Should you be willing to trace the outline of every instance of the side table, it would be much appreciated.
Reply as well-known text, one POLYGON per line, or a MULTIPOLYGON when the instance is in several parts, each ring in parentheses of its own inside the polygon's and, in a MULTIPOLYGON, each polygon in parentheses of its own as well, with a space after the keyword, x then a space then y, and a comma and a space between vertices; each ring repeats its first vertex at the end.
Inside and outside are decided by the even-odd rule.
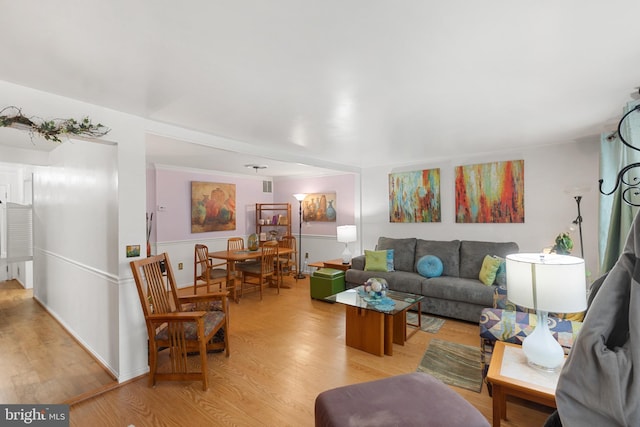
POLYGON ((510 395, 555 408, 555 391, 561 367, 553 371, 545 371, 529 366, 520 345, 497 341, 494 350, 486 379, 492 384, 493 406, 493 427, 500 427, 502 418, 506 420, 506 396, 510 395))
POLYGON ((309 264, 310 267, 321 268, 331 268, 340 270, 345 271, 351 268, 351 263, 347 264, 343 264, 341 259, 333 259, 326 261, 319 261, 309 264))

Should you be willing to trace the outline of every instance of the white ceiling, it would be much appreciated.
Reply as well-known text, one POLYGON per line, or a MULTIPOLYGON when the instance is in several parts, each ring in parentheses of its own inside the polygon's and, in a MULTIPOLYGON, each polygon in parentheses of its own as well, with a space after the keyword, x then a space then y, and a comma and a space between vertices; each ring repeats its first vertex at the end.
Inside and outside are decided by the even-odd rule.
MULTIPOLYGON (((349 168, 385 164, 414 164, 426 160, 533 145, 563 143, 587 138, 613 128, 624 106, 640 84, 640 0, 585 1, 435 0, 270 0, 195 0, 184 2, 160 0, 114 0, 0 1, 0 32, 4 44, 0 52, 0 79, 237 141, 240 163, 270 164, 274 159, 286 160, 263 173, 276 176, 281 167, 297 162, 322 168, 336 164, 349 168)), ((149 158, 172 158, 160 152, 175 142, 150 138, 149 158)), ((202 147, 188 144, 172 160, 203 159, 202 147)))

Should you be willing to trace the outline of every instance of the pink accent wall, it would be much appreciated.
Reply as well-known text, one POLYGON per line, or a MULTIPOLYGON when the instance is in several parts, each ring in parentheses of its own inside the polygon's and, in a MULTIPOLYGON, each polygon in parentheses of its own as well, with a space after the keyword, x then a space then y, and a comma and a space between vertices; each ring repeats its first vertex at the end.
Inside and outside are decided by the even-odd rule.
POLYGON ((221 175, 214 172, 210 173, 161 169, 148 171, 147 178, 147 208, 149 212, 154 212, 152 241, 161 242, 166 242, 237 236, 243 236, 255 232, 255 203, 273 203, 273 193, 263 193, 262 180, 253 178, 249 179, 235 176, 221 175), (199 233, 191 233, 191 181, 227 183, 236 185, 236 230, 199 233), (166 211, 158 211, 158 206, 164 206, 166 211))
POLYGON ((355 218, 354 214, 356 205, 355 194, 355 184, 356 180, 353 174, 342 175, 305 178, 281 178, 274 182, 274 202, 291 202, 292 210, 292 234, 297 235, 299 228, 299 203, 292 195, 298 193, 336 193, 336 222, 307 222, 302 225, 302 234, 336 236, 336 226, 342 225, 355 224, 355 218))
POLYGON ((292 233, 297 235, 299 224, 299 212, 297 200, 293 197, 294 193, 311 193, 336 192, 336 222, 314 222, 304 223, 302 230, 304 234, 335 236, 337 225, 354 224, 355 198, 355 178, 353 174, 307 178, 280 178, 273 181, 273 193, 262 193, 262 179, 248 178, 211 173, 175 170, 171 169, 147 169, 147 212, 153 212, 153 224, 150 242, 166 242, 249 235, 255 231, 255 203, 290 203, 292 208, 292 233), (191 233, 191 181, 230 183, 236 185, 236 230, 200 233, 191 233), (158 211, 158 206, 164 206, 166 211, 158 211))

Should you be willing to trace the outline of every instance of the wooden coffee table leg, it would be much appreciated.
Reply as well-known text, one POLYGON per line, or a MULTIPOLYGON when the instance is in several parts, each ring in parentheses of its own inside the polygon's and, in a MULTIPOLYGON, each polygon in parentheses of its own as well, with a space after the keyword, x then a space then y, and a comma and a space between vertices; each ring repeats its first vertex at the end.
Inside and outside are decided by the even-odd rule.
POLYGON ((362 350, 375 355, 382 356, 386 353, 385 334, 386 323, 385 318, 386 317, 383 313, 351 306, 346 306, 346 330, 345 339, 346 345, 362 350))
POLYGON ((384 351, 385 355, 393 356, 393 353, 394 331, 394 316, 388 315, 384 315, 384 351))

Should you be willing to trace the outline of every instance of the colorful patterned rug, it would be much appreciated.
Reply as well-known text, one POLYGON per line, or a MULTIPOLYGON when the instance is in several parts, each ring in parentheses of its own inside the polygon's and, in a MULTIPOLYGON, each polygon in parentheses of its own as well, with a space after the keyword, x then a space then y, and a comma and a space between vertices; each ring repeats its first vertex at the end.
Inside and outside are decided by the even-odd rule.
POLYGON ((482 388, 481 357, 479 348, 445 341, 433 338, 430 342, 428 347, 417 369, 419 371, 427 373, 439 379, 447 384, 467 389, 480 393, 482 388))
MULTIPOLYGON (((433 317, 423 314, 422 315, 421 326, 421 330, 430 333, 434 334, 438 333, 438 332, 445 322, 445 320, 440 318, 433 317)), ((412 311, 408 311, 406 316, 408 323, 417 324, 417 312, 412 311)))

